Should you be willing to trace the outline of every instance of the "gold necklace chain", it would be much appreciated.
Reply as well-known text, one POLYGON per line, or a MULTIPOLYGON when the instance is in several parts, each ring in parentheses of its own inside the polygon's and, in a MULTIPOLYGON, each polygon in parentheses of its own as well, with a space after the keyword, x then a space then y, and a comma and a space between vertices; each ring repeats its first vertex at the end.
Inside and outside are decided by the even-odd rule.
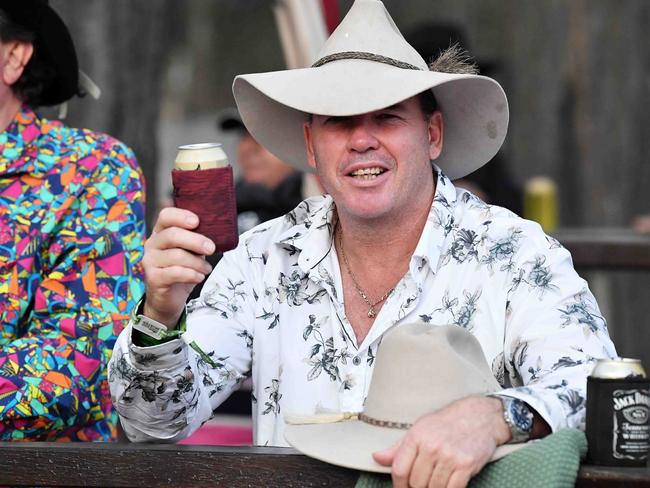
POLYGON ((338 241, 344 263, 352 281, 358 293, 361 297, 369 306, 367 314, 368 318, 373 318, 377 315, 374 307, 385 300, 395 288, 394 286, 384 293, 380 298, 375 301, 371 300, 359 284, 351 268, 344 250, 342 242, 342 233, 340 228, 338 228, 338 241))

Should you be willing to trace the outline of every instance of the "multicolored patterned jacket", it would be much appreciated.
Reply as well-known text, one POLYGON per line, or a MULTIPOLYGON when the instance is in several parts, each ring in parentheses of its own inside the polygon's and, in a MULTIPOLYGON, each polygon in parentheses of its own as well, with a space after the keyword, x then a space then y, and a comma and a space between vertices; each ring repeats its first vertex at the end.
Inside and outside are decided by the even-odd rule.
POLYGON ((23 107, 5 132, 0 135, 0 440, 110 440, 116 437, 116 416, 111 406, 105 367, 118 334, 128 320, 128 313, 143 293, 141 261, 145 234, 143 178, 131 149, 111 137, 86 130, 72 128, 40 117, 28 107, 23 107))

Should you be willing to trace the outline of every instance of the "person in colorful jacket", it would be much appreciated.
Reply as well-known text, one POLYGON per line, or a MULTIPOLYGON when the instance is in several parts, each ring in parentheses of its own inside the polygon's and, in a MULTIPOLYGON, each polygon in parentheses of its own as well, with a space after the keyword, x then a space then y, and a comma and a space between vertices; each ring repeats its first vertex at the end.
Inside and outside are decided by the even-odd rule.
MULTIPOLYGON (((177 441, 196 430, 242 380, 252 375, 254 442, 260 445, 287 445, 287 422, 335 421, 362 412, 384 337, 392 330, 416 321, 434 327, 453 325, 474 334, 499 386, 490 395, 465 397, 409 423, 390 418, 358 416, 368 425, 399 429, 404 433, 398 442, 372 454, 370 461, 391 469, 395 487, 462 487, 479 472, 500 444, 524 442, 563 428, 585 428, 586 379, 597 359, 616 356, 605 321, 587 284, 574 270, 569 252, 534 224, 501 207, 489 205, 452 183, 487 163, 503 145, 508 125, 508 101, 498 82, 478 74, 457 48, 448 49, 428 65, 403 37, 379 0, 356 0, 310 68, 236 76, 232 89, 244 124, 256 140, 294 167, 315 169, 327 194, 305 200, 288 214, 260 225, 241 235, 237 249, 225 253, 213 272, 202 257, 214 251, 214 243, 195 231, 199 216, 175 207, 162 210, 145 250, 146 296, 117 340, 109 368, 111 391, 126 434, 134 441, 177 441), (192 286, 211 273, 197 300, 184 303, 192 286)), ((399 381, 400 360, 394 360, 395 381, 399 381)))
POLYGON ((39 116, 34 107, 60 104, 78 93, 78 68, 74 46, 63 21, 43 0, 15 0, 0 3, 0 258, 0 440, 108 441, 116 438, 116 415, 111 405, 105 368, 116 338, 143 289, 141 261, 145 233, 143 176, 130 149, 110 136, 68 126, 39 116))

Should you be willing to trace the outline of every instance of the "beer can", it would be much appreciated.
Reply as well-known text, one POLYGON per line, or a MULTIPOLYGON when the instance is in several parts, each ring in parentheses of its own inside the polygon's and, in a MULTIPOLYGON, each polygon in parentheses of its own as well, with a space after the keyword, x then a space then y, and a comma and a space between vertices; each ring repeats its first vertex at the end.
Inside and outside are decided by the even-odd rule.
POLYGON ((612 466, 645 466, 648 460, 648 452, 650 448, 650 384, 640 360, 625 358, 599 360, 587 380, 586 432, 588 443, 588 452, 587 461, 592 464, 612 466))
POLYGON ((229 165, 227 156, 220 143, 200 143, 183 145, 178 147, 178 152, 175 161, 175 169, 184 170, 198 170, 225 167, 229 165))
POLYGON ((639 359, 623 358, 617 358, 613 359, 599 359, 590 376, 596 378, 615 379, 638 378, 646 378, 646 373, 644 368, 639 359))
POLYGON ((172 173, 173 198, 175 207, 191 211, 199 217, 199 224, 194 231, 211 239, 215 244, 215 252, 225 252, 235 248, 238 243, 237 212, 233 170, 220 143, 186 144, 179 146, 172 173))

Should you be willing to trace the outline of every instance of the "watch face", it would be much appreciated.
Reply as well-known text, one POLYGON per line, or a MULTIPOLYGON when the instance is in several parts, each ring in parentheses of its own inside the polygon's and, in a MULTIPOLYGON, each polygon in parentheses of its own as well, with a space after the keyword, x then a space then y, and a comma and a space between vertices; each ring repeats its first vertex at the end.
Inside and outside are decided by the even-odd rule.
POLYGON ((533 415, 531 411, 525 403, 518 399, 514 399, 511 403, 511 409, 510 407, 513 422, 518 430, 522 432, 529 433, 531 432, 533 424, 533 415))

